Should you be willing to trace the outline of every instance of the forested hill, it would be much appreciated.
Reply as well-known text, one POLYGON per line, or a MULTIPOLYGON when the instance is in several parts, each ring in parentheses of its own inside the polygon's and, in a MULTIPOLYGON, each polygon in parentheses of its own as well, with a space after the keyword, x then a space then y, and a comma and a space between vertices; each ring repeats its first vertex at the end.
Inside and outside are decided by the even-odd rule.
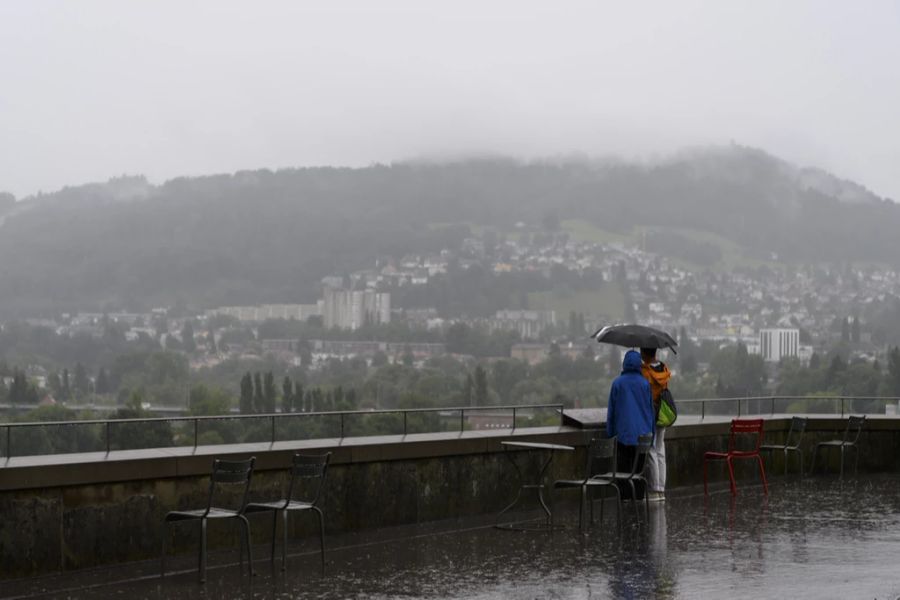
POLYGON ((581 218, 609 231, 630 230, 634 225, 675 226, 717 233, 744 246, 747 255, 805 261, 871 260, 896 264, 899 256, 900 206, 872 195, 861 186, 813 169, 799 169, 757 150, 729 147, 693 151, 655 164, 566 160, 524 163, 499 158, 445 163, 416 162, 363 168, 306 168, 175 179, 156 187, 137 177, 66 189, 16 202, 0 201, 0 315, 124 307, 144 307, 181 301, 195 307, 242 303, 314 301, 315 284, 322 276, 372 266, 373 257, 439 249, 468 235, 465 227, 434 224, 468 223, 508 228, 521 221, 531 226, 581 218))

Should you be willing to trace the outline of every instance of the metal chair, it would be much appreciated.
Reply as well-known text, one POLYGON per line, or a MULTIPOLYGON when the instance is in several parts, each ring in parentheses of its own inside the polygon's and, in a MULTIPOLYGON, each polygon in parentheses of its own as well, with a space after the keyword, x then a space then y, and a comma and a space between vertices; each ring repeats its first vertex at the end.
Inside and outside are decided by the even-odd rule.
POLYGON ((324 523, 323 511, 317 506, 325 479, 331 452, 320 455, 309 455, 295 454, 292 461, 291 476, 286 497, 277 501, 248 503, 246 511, 247 514, 271 511, 273 514, 271 560, 274 565, 278 513, 281 512, 283 519, 283 537, 282 570, 286 570, 286 553, 288 538, 288 513, 294 511, 315 511, 318 515, 319 525, 322 572, 325 570, 324 523), (295 498, 296 494, 305 492, 306 499, 295 498), (301 486, 308 489, 298 490, 301 486))
POLYGON ((604 476, 611 476, 617 484, 628 483, 631 493, 631 498, 633 502, 635 510, 636 518, 639 518, 639 510, 637 506, 637 496, 635 482, 641 482, 644 488, 644 500, 646 512, 649 518, 649 492, 648 483, 643 473, 646 468, 647 462, 646 458, 652 448, 653 440, 653 433, 643 434, 638 436, 637 443, 635 447, 635 453, 630 472, 621 472, 617 471, 609 474, 604 474, 604 476))
POLYGON ((610 438, 595 438, 590 441, 587 451, 587 459, 584 479, 554 480, 552 490, 581 488, 581 495, 579 513, 579 528, 583 528, 583 516, 585 504, 590 501, 590 510, 591 524, 593 524, 593 508, 595 499, 588 494, 589 490, 598 489, 601 493, 600 519, 602 524, 603 515, 602 491, 604 487, 611 487, 616 492, 617 506, 617 521, 621 528, 621 499, 611 471, 615 469, 616 459, 616 437, 610 438))
POLYGON ((760 443, 763 436, 763 427, 764 421, 760 419, 732 419, 727 452, 708 451, 704 453, 703 468, 704 492, 708 496, 707 470, 708 460, 725 460, 728 468, 731 494, 736 496, 737 492, 732 461, 736 459, 747 458, 756 458, 758 462, 760 475, 762 481, 765 494, 769 493, 762 459, 760 455, 760 443), (745 450, 737 448, 737 436, 753 436, 753 444, 752 448, 745 450))
MULTIPOLYGON (((208 501, 205 509, 178 511, 170 511, 164 518, 162 542, 161 569, 161 577, 165 576, 167 525, 171 522, 190 520, 196 520, 200 522, 199 573, 201 582, 206 582, 207 553, 207 522, 211 519, 237 519, 243 527, 243 542, 246 542, 250 574, 254 575, 252 560, 252 548, 250 538, 249 524, 244 515, 247 504, 248 495, 255 459, 253 457, 244 461, 234 461, 214 460, 210 480, 208 501), (224 484, 243 488, 239 505, 235 508, 223 508, 218 505, 224 484)), ((243 570, 243 547, 240 549, 241 572, 243 570)))
POLYGON ((764 444, 759 447, 761 452, 766 452, 771 456, 773 452, 778 451, 783 452, 784 458, 784 467, 785 477, 788 473, 788 457, 790 452, 795 452, 799 460, 799 474, 802 480, 804 464, 803 453, 800 444, 807 425, 808 419, 804 417, 795 417, 791 418, 791 424, 783 445, 775 444, 764 444))
POLYGON ((816 459, 820 448, 838 448, 840 451, 840 477, 843 478, 844 466, 844 459, 845 449, 853 449, 856 453, 854 467, 854 476, 858 471, 859 449, 857 445, 861 432, 865 424, 866 417, 864 416, 850 416, 842 438, 838 440, 831 440, 817 443, 814 451, 810 474, 814 474, 816 459))

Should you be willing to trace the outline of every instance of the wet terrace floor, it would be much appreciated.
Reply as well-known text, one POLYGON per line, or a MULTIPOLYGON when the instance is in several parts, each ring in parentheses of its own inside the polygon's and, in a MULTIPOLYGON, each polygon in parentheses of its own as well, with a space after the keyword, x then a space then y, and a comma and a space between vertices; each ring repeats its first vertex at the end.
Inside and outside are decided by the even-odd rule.
POLYGON ((0 584, 0 597, 169 599, 208 598, 474 598, 478 599, 697 598, 839 598, 896 599, 900 594, 900 476, 862 476, 842 482, 833 477, 808 478, 803 481, 772 479, 768 501, 758 486, 743 484, 736 499, 721 489, 705 500, 701 489, 673 490, 665 503, 651 504, 649 517, 642 511, 640 521, 626 502, 621 534, 616 530, 613 504, 607 504, 604 520, 580 533, 577 526, 576 492, 568 492, 571 503, 558 503, 556 515, 564 528, 549 533, 498 530, 491 520, 472 519, 328 537, 327 575, 320 574, 317 548, 306 541, 292 547, 286 574, 269 566, 267 546, 255 546, 257 576, 252 579, 239 573, 236 550, 212 554, 207 584, 198 584, 194 556, 174 560, 175 574, 160 581, 157 561, 0 584))

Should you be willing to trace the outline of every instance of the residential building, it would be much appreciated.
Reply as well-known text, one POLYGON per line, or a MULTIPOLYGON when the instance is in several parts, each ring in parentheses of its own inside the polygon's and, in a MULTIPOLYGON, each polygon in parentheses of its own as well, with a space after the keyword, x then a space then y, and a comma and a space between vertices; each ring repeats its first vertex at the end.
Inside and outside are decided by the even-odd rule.
POLYGON ((783 357, 789 356, 794 357, 799 357, 799 329, 795 328, 774 328, 770 329, 760 329, 759 338, 760 353, 765 361, 772 362, 777 362, 783 357))

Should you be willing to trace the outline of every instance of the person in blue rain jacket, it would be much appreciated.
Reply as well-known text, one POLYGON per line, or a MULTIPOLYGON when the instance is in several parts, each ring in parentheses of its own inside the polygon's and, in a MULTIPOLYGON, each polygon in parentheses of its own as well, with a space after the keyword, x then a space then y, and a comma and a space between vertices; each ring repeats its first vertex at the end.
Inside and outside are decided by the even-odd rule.
POLYGON ((612 382, 607 409, 606 430, 608 437, 617 436, 618 470, 627 472, 631 470, 638 436, 644 434, 655 432, 655 413, 653 407, 650 385, 641 372, 642 363, 641 356, 636 350, 630 350, 625 354, 622 373, 612 382))

